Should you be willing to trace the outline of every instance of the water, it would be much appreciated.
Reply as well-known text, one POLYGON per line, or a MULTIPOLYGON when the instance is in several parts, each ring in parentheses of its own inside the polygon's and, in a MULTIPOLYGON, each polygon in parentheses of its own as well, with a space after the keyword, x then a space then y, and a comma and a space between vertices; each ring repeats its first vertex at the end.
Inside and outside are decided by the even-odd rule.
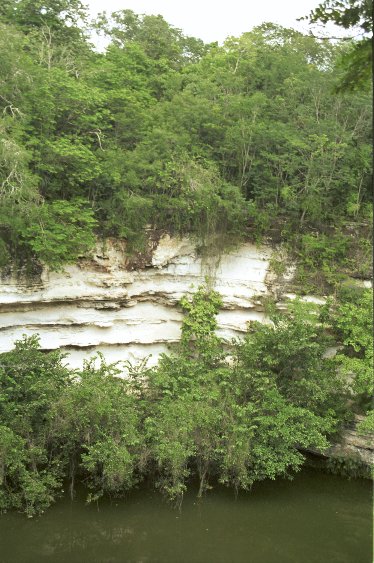
POLYGON ((61 500, 43 516, 29 520, 20 514, 7 514, 0 517, 0 563, 272 563, 372 563, 371 524, 371 484, 366 480, 344 480, 338 477, 306 470, 291 482, 282 480, 257 484, 251 493, 239 494, 236 501, 232 491, 217 487, 199 502, 193 490, 185 497, 181 513, 171 508, 157 493, 145 488, 130 494, 128 499, 119 502, 101 501, 99 505, 86 505, 81 498, 72 502, 68 499, 61 500))

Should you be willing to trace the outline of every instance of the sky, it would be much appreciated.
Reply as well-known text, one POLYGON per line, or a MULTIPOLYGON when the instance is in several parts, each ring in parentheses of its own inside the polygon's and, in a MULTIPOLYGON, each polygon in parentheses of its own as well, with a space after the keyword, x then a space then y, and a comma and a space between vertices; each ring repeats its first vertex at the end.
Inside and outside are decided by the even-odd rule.
MULTIPOLYGON (((271 22, 279 24, 285 27, 292 27, 308 34, 309 28, 307 22, 297 22, 297 18, 306 15, 319 4, 319 0, 84 0, 93 15, 103 11, 111 12, 126 9, 130 9, 139 14, 161 14, 169 24, 182 30, 185 34, 200 38, 207 42, 219 41, 221 43, 230 35, 239 36, 243 33, 264 22, 271 22)), ((328 30, 334 35, 338 34, 332 27, 328 30)))

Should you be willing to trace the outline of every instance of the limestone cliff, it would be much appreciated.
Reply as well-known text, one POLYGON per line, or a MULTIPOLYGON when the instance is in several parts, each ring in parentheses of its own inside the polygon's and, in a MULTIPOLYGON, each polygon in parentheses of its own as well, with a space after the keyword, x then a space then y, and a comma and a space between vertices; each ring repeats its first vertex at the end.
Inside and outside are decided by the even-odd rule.
MULTIPOLYGON (((193 293, 209 275, 209 281, 223 298, 223 308, 218 316, 219 335, 228 340, 243 334, 251 321, 268 322, 264 310, 264 298, 274 297, 280 309, 284 307, 284 299, 294 295, 286 293, 293 271, 291 266, 282 277, 271 271, 271 260, 280 250, 266 245, 258 246, 246 243, 220 256, 200 257, 192 241, 164 235, 153 247, 151 252, 137 261, 129 260, 120 241, 110 240, 97 247, 91 256, 67 267, 60 273, 44 270, 35 277, 4 276, 0 284, 0 352, 8 351, 22 335, 39 335, 42 349, 48 350, 60 348, 68 353, 66 363, 72 367, 81 368, 83 361, 97 351, 102 352, 108 362, 123 360, 138 361, 148 356, 148 365, 155 365, 161 352, 166 352, 169 346, 179 340, 182 314, 178 304, 182 296, 193 293)), ((343 441, 331 455, 355 451, 366 462, 373 458, 372 449, 355 443, 355 432, 348 428, 343 441)), ((323 299, 310 296, 302 299, 323 304, 323 299)))
POLYGON ((165 235, 139 267, 127 258, 121 243, 108 240, 103 248, 98 247, 92 256, 66 268, 60 273, 43 270, 37 278, 24 280, 9 276, 3 279, 0 285, 0 352, 10 350, 14 341, 24 335, 39 334, 42 348, 47 350, 61 348, 69 352, 68 363, 74 367, 81 367, 83 359, 88 357, 96 350, 103 352, 108 361, 140 359, 150 355, 150 363, 155 363, 159 354, 179 339, 182 314, 177 304, 183 295, 194 292, 208 273, 215 288, 222 295, 224 306, 218 318, 220 336, 230 339, 245 331, 251 320, 265 321, 264 309, 261 298, 271 295, 276 287, 275 276, 270 272, 269 263, 273 251, 270 247, 245 244, 219 257, 212 257, 208 260, 198 256, 195 246, 187 239, 178 239, 165 235))

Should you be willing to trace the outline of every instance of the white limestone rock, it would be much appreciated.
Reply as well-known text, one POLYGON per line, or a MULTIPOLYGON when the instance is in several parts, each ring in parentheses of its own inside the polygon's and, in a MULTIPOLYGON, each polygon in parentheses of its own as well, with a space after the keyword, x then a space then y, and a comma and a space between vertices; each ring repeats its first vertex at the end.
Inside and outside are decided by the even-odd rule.
POLYGON ((160 240, 152 255, 152 266, 156 268, 162 268, 174 259, 183 256, 187 255, 193 258, 195 257, 195 247, 190 239, 186 238, 172 238, 169 234, 165 234, 160 240))
MULTIPOLYGON (((61 272, 42 271, 40 278, 31 280, 20 280, 10 277, 0 281, 0 352, 8 351, 22 335, 39 335, 42 349, 66 349, 70 354, 68 361, 73 367, 81 367, 82 361, 99 349, 109 361, 138 360, 151 354, 151 361, 155 363, 159 354, 179 340, 182 315, 179 302, 184 295, 192 295, 209 273, 211 285, 222 295, 223 307, 218 316, 219 335, 229 341, 244 334, 250 321, 268 322, 263 309, 262 298, 279 296, 279 278, 275 282, 270 267, 273 252, 277 257, 278 249, 246 243, 220 257, 204 258, 198 256, 192 242, 186 238, 174 238, 164 234, 148 259, 147 268, 130 269, 124 243, 110 239, 96 248, 90 257, 66 268, 61 272)), ((287 306, 283 298, 294 299, 296 294, 284 294, 278 302, 279 310, 287 306)), ((321 304, 325 300, 306 295, 303 300, 321 304)), ((286 273, 286 277, 291 275, 291 266, 286 273)))

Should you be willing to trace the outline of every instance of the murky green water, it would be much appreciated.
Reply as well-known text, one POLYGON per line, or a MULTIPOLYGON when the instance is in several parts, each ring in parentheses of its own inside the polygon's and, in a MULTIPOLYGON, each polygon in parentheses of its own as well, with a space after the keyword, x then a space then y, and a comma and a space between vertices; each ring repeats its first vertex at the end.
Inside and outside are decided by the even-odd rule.
POLYGON ((185 498, 181 514, 170 508, 157 493, 144 489, 131 494, 126 501, 112 503, 108 500, 101 502, 98 510, 96 506, 86 506, 80 499, 73 502, 67 499, 59 502, 40 518, 29 520, 18 514, 8 514, 0 517, 0 563, 243 563, 372 563, 372 530, 371 486, 368 481, 350 481, 316 472, 306 471, 291 482, 281 480, 257 485, 250 494, 241 494, 236 501, 232 492, 222 488, 216 489, 198 503, 192 490, 185 498))

